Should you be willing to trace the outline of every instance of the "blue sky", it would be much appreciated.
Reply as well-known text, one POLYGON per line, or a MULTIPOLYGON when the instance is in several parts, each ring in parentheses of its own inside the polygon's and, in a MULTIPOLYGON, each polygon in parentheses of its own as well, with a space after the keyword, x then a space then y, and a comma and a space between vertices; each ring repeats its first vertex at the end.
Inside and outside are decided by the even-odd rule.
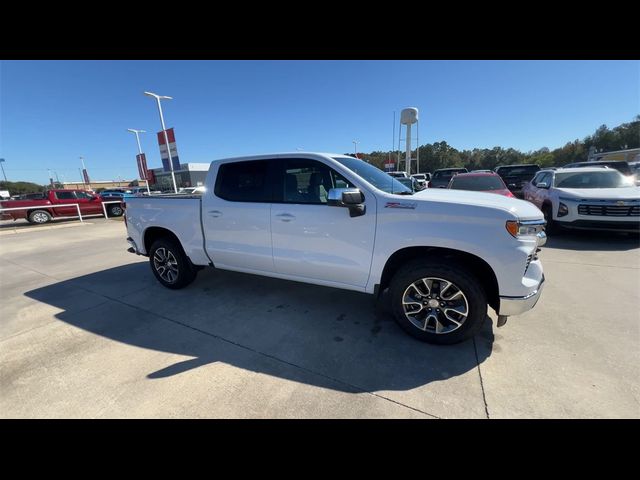
POLYGON ((163 103, 166 125, 174 128, 181 162, 208 162, 217 158, 264 152, 306 150, 341 152, 353 151, 352 139, 359 140, 358 151, 389 150, 392 144, 393 112, 408 106, 420 108, 420 144, 444 140, 458 149, 503 146, 528 151, 546 146, 553 148, 591 133, 603 123, 611 127, 632 120, 640 111, 640 61, 347 61, 1 61, 0 66, 0 153, 9 179, 47 183, 47 167, 57 172, 61 180, 79 180, 80 155, 84 156, 92 180, 131 179, 137 177, 135 137, 126 128, 147 129, 141 138, 150 168, 162 166, 155 134, 161 128, 155 102, 141 93, 146 90, 175 97, 163 103))

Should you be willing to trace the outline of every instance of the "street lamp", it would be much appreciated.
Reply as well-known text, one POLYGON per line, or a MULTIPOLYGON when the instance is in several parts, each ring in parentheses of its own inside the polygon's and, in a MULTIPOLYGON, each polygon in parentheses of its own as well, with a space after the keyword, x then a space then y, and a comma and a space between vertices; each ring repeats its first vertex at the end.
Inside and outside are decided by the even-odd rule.
POLYGON ((353 140, 352 142, 354 145, 354 155, 357 159, 358 158, 357 155, 357 144, 360 143, 356 140, 353 140))
POLYGON ((5 160, 4 158, 0 158, 0 167, 2 170, 2 171, 4 178, 5 182, 8 182, 4 168, 2 164, 3 162, 4 164, 5 160))
MULTIPOLYGON (((139 138, 139 133, 146 133, 146 131, 144 130, 126 129, 130 132, 135 134, 137 142, 138 147, 139 155, 143 154, 139 138)), ((149 182, 149 181, 146 177, 147 173, 144 171, 146 187, 149 195, 150 195, 149 182)), ((141 169, 142 171, 142 166, 141 169)))
POLYGON ((162 130, 163 130, 170 168, 172 180, 174 188, 174 192, 178 193, 173 166, 169 144, 168 138, 164 121, 161 105, 161 100, 165 99, 169 100, 174 98, 167 96, 161 96, 154 93, 145 91, 144 94, 148 96, 152 97, 156 99, 159 112, 162 130))

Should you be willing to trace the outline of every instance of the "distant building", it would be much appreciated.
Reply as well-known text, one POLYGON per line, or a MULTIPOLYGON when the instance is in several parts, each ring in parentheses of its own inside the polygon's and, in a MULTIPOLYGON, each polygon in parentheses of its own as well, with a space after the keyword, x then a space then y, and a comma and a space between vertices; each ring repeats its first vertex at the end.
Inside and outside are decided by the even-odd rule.
MULTIPOLYGON (((210 163, 182 163, 179 170, 174 170, 177 188, 203 186, 205 183, 205 179, 209 169, 210 163)), ((163 168, 152 169, 155 177, 155 183, 150 183, 151 189, 166 190, 173 190, 173 185, 170 171, 164 171, 163 168)))
POLYGON ((605 152, 597 152, 595 148, 591 146, 589 152, 587 161, 625 161, 629 162, 640 161, 640 148, 627 149, 605 152))

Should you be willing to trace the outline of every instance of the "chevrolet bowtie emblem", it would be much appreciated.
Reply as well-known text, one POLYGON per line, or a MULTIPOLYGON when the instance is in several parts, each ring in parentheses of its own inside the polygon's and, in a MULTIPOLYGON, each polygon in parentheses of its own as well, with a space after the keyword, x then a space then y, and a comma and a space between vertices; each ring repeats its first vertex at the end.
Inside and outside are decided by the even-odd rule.
POLYGON ((616 205, 620 206, 624 206, 625 204, 625 202, 623 201, 618 201, 617 200, 616 205))

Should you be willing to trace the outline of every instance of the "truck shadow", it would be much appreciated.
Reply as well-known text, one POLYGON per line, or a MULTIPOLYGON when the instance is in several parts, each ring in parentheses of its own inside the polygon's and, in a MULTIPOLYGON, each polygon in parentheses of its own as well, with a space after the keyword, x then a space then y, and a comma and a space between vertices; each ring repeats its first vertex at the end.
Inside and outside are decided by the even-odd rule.
POLYGON ((244 274, 207 269, 201 272, 195 282, 187 288, 176 291, 167 290, 157 283, 145 261, 93 273, 29 291, 25 296, 63 310, 55 317, 76 327, 111 340, 137 347, 192 357, 147 374, 148 379, 159 379, 175 375, 215 362, 222 362, 250 371, 346 392, 412 389, 431 382, 441 381, 470 372, 491 355, 494 339, 491 319, 487 319, 482 331, 474 340, 451 346, 434 346, 414 340, 402 331, 380 303, 375 303, 372 296, 348 291, 244 274), (98 294, 97 305, 88 309, 78 305, 78 289, 98 294))
POLYGON ((566 230, 548 237, 547 244, 542 248, 551 248, 568 250, 589 251, 622 251, 640 248, 640 235, 636 234, 629 235, 625 233, 613 232, 587 231, 572 231, 566 230))

